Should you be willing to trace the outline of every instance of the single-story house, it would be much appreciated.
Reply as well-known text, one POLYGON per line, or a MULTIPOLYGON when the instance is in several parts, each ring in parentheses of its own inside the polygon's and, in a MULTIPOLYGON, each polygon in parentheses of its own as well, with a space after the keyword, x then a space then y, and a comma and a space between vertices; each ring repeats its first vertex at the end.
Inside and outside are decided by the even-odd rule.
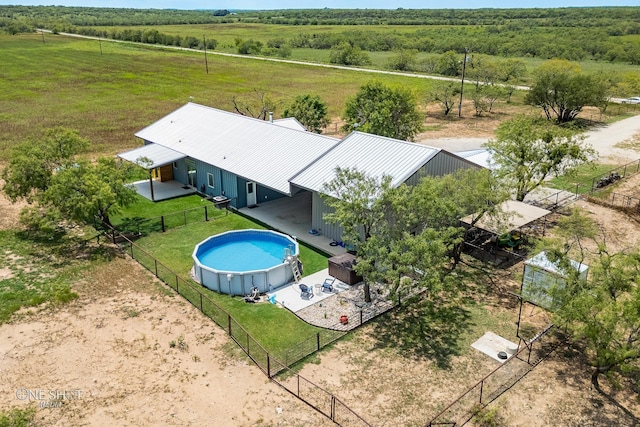
POLYGON ((474 163, 447 151, 419 144, 354 131, 342 140, 306 131, 296 119, 289 119, 264 121, 193 103, 188 103, 135 134, 144 141, 144 146, 119 154, 121 158, 141 164, 153 172, 157 180, 174 180, 197 189, 202 193, 212 196, 226 196, 234 208, 241 208, 295 195, 306 191, 312 193, 312 228, 333 239, 340 240, 341 230, 334 225, 328 224, 321 218, 327 209, 320 195, 325 184, 333 179, 336 167, 355 168, 371 176, 391 175, 393 186, 403 183, 416 184, 424 175, 441 176, 463 168, 480 167, 474 163))

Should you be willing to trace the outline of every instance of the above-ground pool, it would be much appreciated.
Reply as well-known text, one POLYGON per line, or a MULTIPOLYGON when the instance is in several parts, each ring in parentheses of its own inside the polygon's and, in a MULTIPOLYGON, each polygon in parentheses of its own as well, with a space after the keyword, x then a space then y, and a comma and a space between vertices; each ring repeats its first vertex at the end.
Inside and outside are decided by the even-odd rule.
POLYGON ((299 251, 298 243, 287 235, 267 230, 255 230, 251 229, 225 232, 208 238, 196 245, 193 253, 194 267, 194 276, 201 284, 212 290, 233 295, 248 295, 254 285, 261 292, 266 292, 283 285, 293 280, 293 272, 289 261, 296 262, 299 251))

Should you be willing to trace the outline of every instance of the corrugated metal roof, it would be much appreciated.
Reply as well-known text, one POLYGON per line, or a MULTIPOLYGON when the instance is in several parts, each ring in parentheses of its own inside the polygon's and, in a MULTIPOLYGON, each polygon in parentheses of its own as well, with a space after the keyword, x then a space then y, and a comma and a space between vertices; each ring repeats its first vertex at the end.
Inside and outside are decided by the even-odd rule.
POLYGON ((187 156, 197 159, 286 194, 290 193, 289 179, 314 160, 339 142, 337 139, 309 132, 289 128, 272 123, 192 103, 189 103, 135 134, 137 137, 182 153, 187 156))
MULTIPOLYGON (((526 260, 524 265, 530 265, 538 267, 548 271, 559 275, 564 276, 564 273, 558 264, 552 262, 547 258, 546 253, 543 251, 533 257, 526 260)), ((575 268, 578 272, 582 273, 588 270, 589 266, 574 260, 570 259, 569 261, 573 268, 575 268)))
POLYGON ((305 131, 307 130, 306 127, 295 118, 291 117, 293 118, 286 118, 274 120, 274 124, 288 128, 293 129, 305 131))
POLYGON ((334 180, 336 167, 347 168, 354 168, 372 177, 381 178, 384 174, 392 177, 392 186, 397 186, 404 182, 441 150, 424 145, 358 132, 353 132, 320 158, 291 179, 292 184, 314 191, 322 192, 324 183, 334 180))
MULTIPOLYGON (((497 218, 485 217, 482 218, 474 225, 478 228, 497 234, 518 229, 551 213, 551 211, 522 202, 513 200, 506 200, 500 206, 500 211, 508 216, 501 215, 497 218)), ((460 219, 463 223, 470 224, 477 218, 476 214, 472 214, 460 219)))
POLYGON ((478 165, 488 169, 495 169, 495 165, 493 165, 491 161, 492 159, 491 153, 486 149, 475 149, 477 150, 472 150, 457 152, 453 153, 458 156, 466 159, 478 165))
POLYGON ((165 165, 186 157, 185 155, 169 148, 154 144, 148 144, 138 148, 118 154, 119 157, 132 163, 137 163, 140 159, 145 158, 151 160, 152 164, 148 165, 139 164, 149 170, 165 165))

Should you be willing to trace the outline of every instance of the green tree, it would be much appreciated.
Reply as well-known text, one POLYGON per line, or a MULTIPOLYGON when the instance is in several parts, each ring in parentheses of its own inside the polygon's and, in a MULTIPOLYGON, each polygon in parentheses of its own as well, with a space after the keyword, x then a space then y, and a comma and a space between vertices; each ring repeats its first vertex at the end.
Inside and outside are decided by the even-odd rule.
POLYGON ((510 82, 517 81, 523 78, 527 73, 526 65, 524 61, 520 59, 512 58, 508 58, 498 63, 499 73, 499 77, 501 81, 506 82, 510 82))
POLYGON ((461 74, 461 64, 462 60, 460 56, 454 51, 447 51, 438 57, 437 68, 438 73, 449 76, 457 76, 461 74))
POLYGON ((387 86, 380 82, 374 81, 363 85, 355 96, 347 99, 343 116, 346 123, 343 129, 348 132, 356 130, 403 140, 411 140, 421 131, 424 118, 419 111, 415 97, 410 90, 402 88, 394 88, 387 86))
POLYGON ((435 81, 432 89, 430 93, 430 99, 440 103, 444 114, 446 117, 457 104, 460 91, 460 86, 457 82, 445 81, 435 81))
POLYGON ((409 71, 415 69, 416 60, 418 52, 417 49, 401 49, 396 51, 396 55, 392 58, 390 60, 387 65, 389 69, 401 71, 409 71))
POLYGON ((580 165, 590 162, 596 156, 596 152, 588 145, 583 142, 584 138, 567 129, 560 128, 544 120, 534 119, 520 116, 500 124, 496 132, 496 138, 488 141, 485 145, 491 152, 493 165, 497 165, 496 176, 505 181, 505 185, 515 191, 517 200, 522 202, 528 193, 541 185, 547 178, 571 173, 580 165))
POLYGON ((588 356, 594 368, 592 379, 594 386, 602 393, 597 379, 603 374, 612 379, 614 374, 624 374, 638 369, 637 363, 640 358, 640 287, 638 281, 640 277, 640 253, 637 248, 614 253, 606 244, 606 237, 590 219, 576 209, 571 215, 560 219, 558 226, 560 238, 546 241, 547 256, 560 267, 566 282, 560 286, 550 286, 547 290, 554 302, 554 316, 558 324, 567 328, 575 338, 587 344, 588 356), (581 277, 569 263, 572 258, 589 265, 589 275, 581 277))
POLYGON ((583 107, 588 106, 600 107, 607 102, 607 84, 595 76, 583 74, 578 64, 563 60, 551 60, 542 64, 534 73, 534 81, 525 99, 527 103, 542 108, 548 120, 555 117, 557 122, 562 123, 571 121, 582 111, 583 107))
MULTIPOLYGON (((387 176, 378 179, 355 169, 337 167, 334 179, 324 185, 322 197, 326 205, 333 211, 324 215, 324 219, 330 223, 339 224, 342 228, 342 237, 347 246, 358 248, 371 237, 373 231, 385 218, 384 197, 391 187, 391 177, 387 176)), ((371 301, 369 282, 368 278, 364 277, 364 291, 366 303, 371 301)))
POLYGON ((121 207, 129 205, 135 200, 136 194, 135 190, 125 185, 129 170, 114 159, 102 158, 95 163, 91 163, 86 160, 80 160, 74 164, 60 170, 53 176, 50 185, 40 198, 40 204, 55 209, 60 212, 62 217, 79 223, 92 224, 95 217, 108 226, 112 226, 110 219, 112 215, 119 212, 121 207))
POLYGON ((335 47, 331 49, 329 59, 330 63, 354 66, 367 65, 371 63, 371 61, 367 53, 363 51, 358 47, 354 46, 347 42, 342 42, 335 47))
POLYGON ((40 140, 29 140, 15 147, 10 157, 7 167, 3 169, 2 176, 4 183, 2 190, 13 203, 19 199, 25 199, 29 202, 33 202, 38 193, 47 189, 54 173, 58 169, 74 162, 77 155, 89 147, 89 141, 79 136, 77 131, 59 127, 46 130, 44 137, 40 140))
MULTIPOLYGON (((425 176, 414 188, 403 184, 394 188, 390 187, 391 178, 386 176, 377 179, 354 169, 338 169, 334 180, 325 186, 323 199, 333 212, 324 215, 326 221, 340 225, 343 229, 343 240, 357 249, 358 259, 357 272, 363 276, 366 283, 384 283, 390 287, 391 295, 410 293, 417 286, 428 290, 427 294, 452 287, 453 283, 449 281, 449 274, 459 261, 466 230, 460 226, 460 218, 473 214, 472 226, 482 218, 501 216, 500 203, 508 198, 508 193, 499 187, 489 171, 485 169, 466 169, 440 177, 425 176)), ((369 295, 368 284, 365 290, 365 298, 369 295)))
POLYGON ((252 39, 246 40, 240 39, 236 39, 235 42, 238 54, 253 55, 259 55, 263 47, 263 43, 259 41, 252 39))
POLYGON ((326 103, 317 95, 312 95, 307 94, 303 95, 298 95, 290 105, 284 109, 283 113, 284 117, 294 117, 310 131, 317 133, 322 133, 322 130, 329 124, 329 120, 326 103))
POLYGON ((55 128, 46 132, 45 137, 38 144, 32 141, 22 144, 15 150, 3 172, 5 183, 3 190, 11 200, 26 199, 30 204, 21 213, 21 221, 34 230, 50 232, 60 229, 60 222, 65 220, 93 224, 95 216, 110 226, 109 217, 121 207, 130 204, 134 199, 136 191, 124 185, 129 169, 120 166, 112 159, 100 159, 93 164, 77 155, 88 146, 88 141, 78 136, 77 132, 62 128, 55 128))

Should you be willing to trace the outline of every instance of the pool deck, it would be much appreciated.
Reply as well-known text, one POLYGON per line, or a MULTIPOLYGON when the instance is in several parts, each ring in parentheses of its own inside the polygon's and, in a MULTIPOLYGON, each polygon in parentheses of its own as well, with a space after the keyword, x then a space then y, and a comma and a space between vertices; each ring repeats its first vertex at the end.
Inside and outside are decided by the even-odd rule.
POLYGON ((333 285, 336 291, 332 293, 316 291, 316 285, 320 286, 328 276, 328 269, 326 269, 302 278, 301 282, 313 288, 315 294, 310 300, 302 299, 298 284, 292 283, 279 288, 267 294, 267 298, 275 296, 276 304, 280 307, 288 309, 305 322, 318 327, 343 331, 352 330, 361 324, 362 315, 366 320, 393 307, 391 303, 385 296, 388 291, 377 285, 371 285, 371 292, 372 302, 368 303, 364 302, 363 282, 350 286, 336 279, 333 285), (344 323, 340 322, 342 316, 347 316, 348 321, 344 323))

